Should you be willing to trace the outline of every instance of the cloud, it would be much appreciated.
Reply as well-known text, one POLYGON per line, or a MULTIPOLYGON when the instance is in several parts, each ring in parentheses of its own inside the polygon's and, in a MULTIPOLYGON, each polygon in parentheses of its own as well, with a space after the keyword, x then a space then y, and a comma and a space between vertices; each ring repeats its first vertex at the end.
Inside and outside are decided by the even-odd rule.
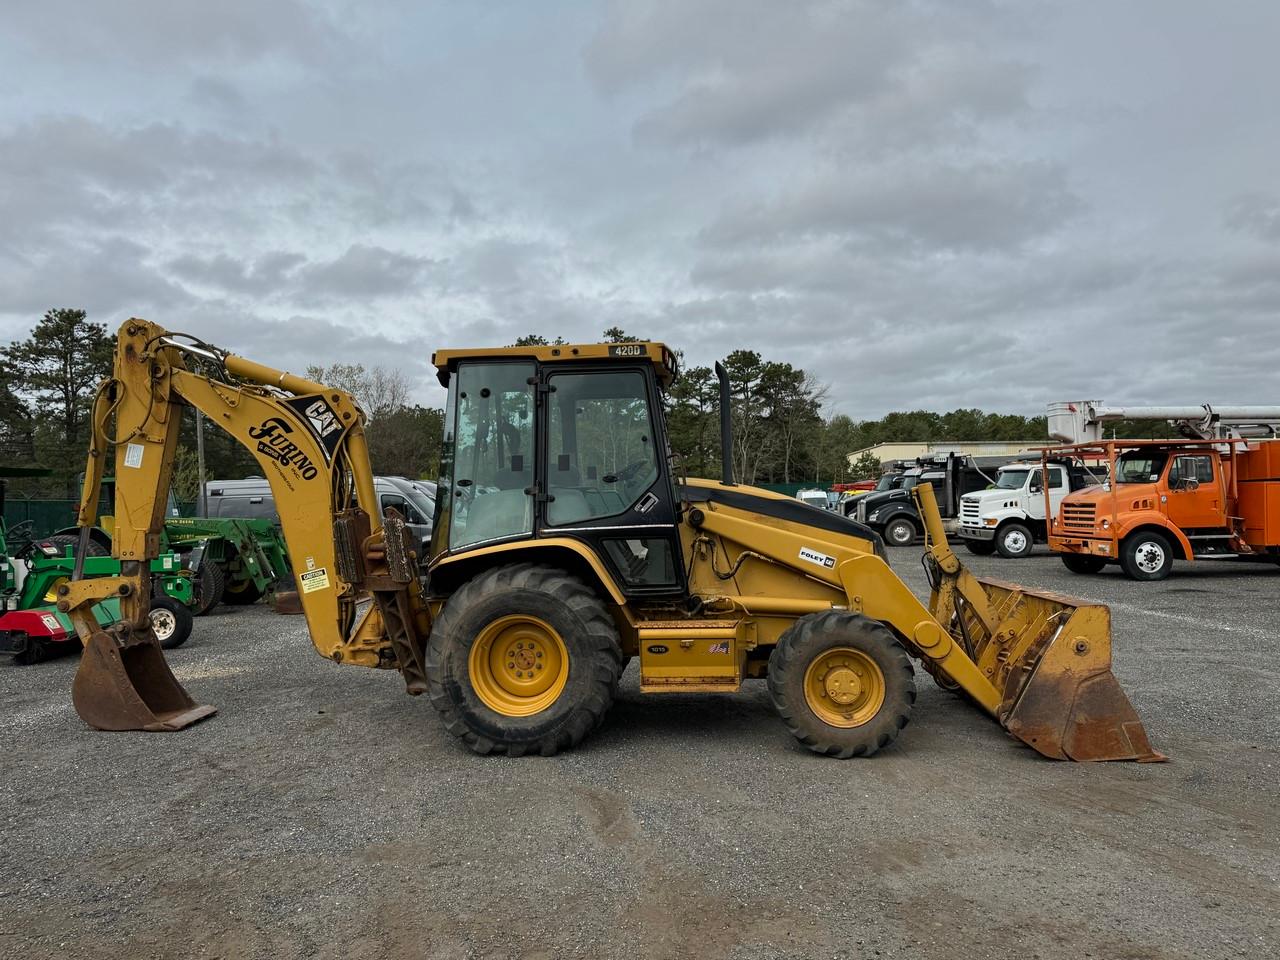
POLYGON ((1059 228, 1080 206, 1081 201, 1069 191, 1063 170, 1047 163, 1022 163, 955 165, 920 162, 862 170, 829 169, 779 197, 725 213, 701 234, 708 246, 748 245, 792 237, 835 236, 899 248, 905 245, 931 251, 1014 249, 1059 228))
POLYGON ((1274 195, 1258 192, 1238 196, 1232 199, 1227 208, 1224 220, 1227 226, 1237 231, 1271 242, 1280 242, 1280 199, 1274 195))
POLYGON ((377 298, 404 294, 414 290, 432 264, 431 259, 389 250, 382 247, 356 244, 334 259, 309 265, 301 269, 299 278, 304 300, 320 303, 333 299, 377 298))
POLYGON ((104 10, 88 11, 74 0, 45 0, 7 5, 4 27, 11 37, 23 38, 34 50, 56 49, 65 55, 122 60, 154 69, 164 64, 221 61, 241 64, 276 56, 306 63, 317 62, 336 49, 341 36, 317 5, 288 0, 261 3, 256 0, 115 0, 104 10))
POLYGON ((647 86, 669 91, 641 115, 634 128, 638 139, 654 143, 735 145, 828 133, 845 127, 848 142, 874 143, 873 134, 892 133, 905 142, 907 133, 934 137, 933 127, 956 131, 959 121, 1006 116, 1024 109, 1031 72, 1026 65, 1006 57, 994 57, 981 39, 990 32, 991 18, 983 6, 961 11, 931 5, 819 0, 782 4, 759 0, 725 0, 696 4, 665 0, 617 3, 583 56, 589 74, 602 90, 611 94, 647 86))
POLYGON ((1112 402, 1272 402, 1280 307, 1280 206, 1271 159, 1280 145, 1268 92, 1280 85, 1280 64, 1267 42, 1280 28, 1280 6, 1244 0, 1227 20, 1205 5, 1149 2, 1107 7, 865 0, 618 0, 607 5, 443 4, 159 3, 79 4, 53 0, 7 9, 0 55, 0 336, 21 336, 48 306, 78 305, 109 326, 137 313, 293 370, 338 359, 404 366, 429 398, 437 395, 426 359, 434 347, 500 345, 530 332, 593 340, 609 325, 668 340, 697 365, 743 346, 806 368, 831 385, 829 412, 872 417, 892 408, 982 406, 1034 414, 1049 400, 1091 394, 1112 402))

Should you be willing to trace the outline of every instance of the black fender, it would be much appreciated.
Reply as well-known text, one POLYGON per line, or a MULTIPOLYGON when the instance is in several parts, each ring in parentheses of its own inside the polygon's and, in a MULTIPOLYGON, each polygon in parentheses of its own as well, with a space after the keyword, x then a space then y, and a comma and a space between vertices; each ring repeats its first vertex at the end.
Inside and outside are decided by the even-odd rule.
MULTIPOLYGON (((103 547, 109 556, 112 550, 112 540, 105 530, 95 526, 89 528, 89 538, 103 547)), ((53 532, 50 536, 62 535, 75 537, 79 537, 80 527, 66 527, 53 532)))

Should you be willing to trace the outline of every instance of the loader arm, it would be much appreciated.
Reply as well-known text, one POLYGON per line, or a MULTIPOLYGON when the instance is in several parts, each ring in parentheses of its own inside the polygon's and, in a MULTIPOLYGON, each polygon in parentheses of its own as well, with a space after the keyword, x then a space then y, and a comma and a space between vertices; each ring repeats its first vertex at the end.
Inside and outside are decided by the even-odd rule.
POLYGON ((1006 730, 1044 755, 1055 759, 1160 761, 1166 758, 1152 748, 1144 727, 1111 670, 1110 608, 1052 592, 1037 591, 996 579, 974 577, 950 549, 931 485, 922 483, 912 490, 926 528, 926 562, 931 584, 930 610, 937 644, 924 650, 941 685, 957 684, 989 710, 1006 730), (959 674, 936 654, 950 650, 954 644, 964 650, 965 675, 959 674), (994 707, 977 694, 969 679, 973 672, 987 679, 983 693, 994 692, 997 698, 994 707))
POLYGON ((72 694, 78 711, 89 724, 106 729, 173 729, 194 721, 193 704, 169 671, 147 627, 150 590, 146 562, 158 554, 183 405, 193 405, 250 451, 269 480, 294 569, 301 605, 313 643, 319 654, 335 662, 401 670, 410 694, 426 689, 421 656, 430 621, 402 517, 380 522, 361 409, 349 394, 212 348, 137 318, 124 323, 118 335, 112 377, 99 389, 93 412, 93 434, 78 518, 82 539, 94 522, 108 447, 115 445, 115 519, 112 553, 123 562, 120 577, 84 580, 77 577, 63 586, 58 605, 73 621, 86 649, 72 694), (108 597, 121 598, 122 622, 104 631, 91 614, 92 604, 108 597))

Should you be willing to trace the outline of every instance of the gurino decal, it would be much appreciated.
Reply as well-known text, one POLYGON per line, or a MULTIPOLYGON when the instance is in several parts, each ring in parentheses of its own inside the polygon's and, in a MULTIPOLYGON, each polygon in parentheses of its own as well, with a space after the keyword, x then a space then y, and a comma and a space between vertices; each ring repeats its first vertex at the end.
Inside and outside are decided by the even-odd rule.
POLYGON ((288 398, 285 403, 299 414, 320 442, 327 461, 331 463, 343 430, 343 424, 338 415, 324 399, 317 395, 288 398))
POLYGON ((249 428, 249 436, 258 441, 257 451, 284 465, 290 466, 305 480, 315 479, 319 471, 306 454, 287 438, 293 431, 293 427, 279 417, 269 417, 261 425, 249 428))
POLYGON ((835 564, 835 558, 824 554, 807 547, 801 547, 799 553, 799 558, 806 561, 823 567, 829 569, 834 568, 835 564))

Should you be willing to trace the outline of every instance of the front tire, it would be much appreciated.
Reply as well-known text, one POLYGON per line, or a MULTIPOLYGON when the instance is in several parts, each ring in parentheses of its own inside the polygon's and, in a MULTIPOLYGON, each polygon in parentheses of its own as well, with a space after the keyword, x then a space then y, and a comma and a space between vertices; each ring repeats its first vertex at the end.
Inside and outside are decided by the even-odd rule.
POLYGON ((995 547, 1002 557, 1009 559, 1019 559, 1027 556, 1031 553, 1034 546, 1034 537, 1032 531, 1022 523, 1012 522, 1004 525, 998 530, 995 540, 995 547))
POLYGON ((884 539, 893 546, 908 546, 914 542, 917 536, 917 528, 911 520, 900 516, 889 522, 885 528, 884 539))
POLYGON ((1164 534, 1153 531, 1139 531, 1129 536, 1122 545, 1120 559, 1122 570, 1131 579, 1139 581, 1156 581, 1166 579, 1170 574, 1173 562, 1173 548, 1168 538, 1164 534))
POLYGON ((791 733, 813 752, 842 759, 871 755, 892 742, 908 722, 917 695, 909 655, 884 625, 852 612, 832 611, 801 616, 782 636, 770 656, 767 685, 772 702, 791 733))
POLYGON ((478 754, 503 753, 516 757, 533 751, 548 756, 575 745, 600 724, 615 695, 623 661, 617 629, 601 600, 584 582, 562 570, 525 563, 497 568, 479 574, 450 597, 431 631, 425 656, 429 698, 448 730, 478 754))
POLYGON ((1084 575, 1100 573, 1106 567, 1106 560, 1092 555, 1066 553, 1061 555, 1062 562, 1070 572, 1084 575))
POLYGON ((193 623, 193 618, 191 610, 180 602, 167 596, 152 598, 149 614, 151 628, 162 649, 175 649, 185 643, 191 634, 193 623))
POLYGON ((976 540, 967 539, 963 541, 966 548, 972 554, 980 556, 990 556, 995 552, 996 548, 994 541, 976 540))

